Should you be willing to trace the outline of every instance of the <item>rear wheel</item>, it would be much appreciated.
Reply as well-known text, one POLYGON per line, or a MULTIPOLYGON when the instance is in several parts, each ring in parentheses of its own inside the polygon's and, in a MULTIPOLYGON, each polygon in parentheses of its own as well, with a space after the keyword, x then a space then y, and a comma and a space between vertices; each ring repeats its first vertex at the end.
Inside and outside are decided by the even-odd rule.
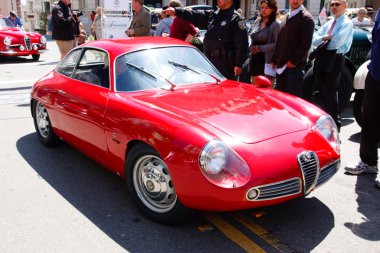
POLYGON ((363 98, 364 90, 357 90, 355 93, 353 104, 353 113, 356 121, 359 126, 361 126, 362 108, 363 98))
POLYGON ((34 101, 33 104, 33 113, 34 125, 39 139, 41 143, 47 146, 53 146, 59 143, 59 139, 56 135, 53 130, 47 110, 43 103, 34 101))
POLYGON ((156 151, 146 144, 136 144, 128 153, 126 160, 126 181, 128 189, 134 202, 141 212, 153 221, 165 224, 173 224, 185 218, 191 213, 190 210, 183 206, 177 197, 170 173, 165 163, 161 158, 157 151, 156 151))
MULTIPOLYGON (((348 67, 344 65, 342 69, 340 82, 339 83, 338 92, 339 110, 341 114, 348 104, 350 100, 353 88, 353 77, 348 67)), ((302 88, 302 97, 306 100, 319 106, 321 105, 321 101, 319 89, 320 89, 313 71, 313 68, 310 68, 307 72, 304 77, 302 88)))

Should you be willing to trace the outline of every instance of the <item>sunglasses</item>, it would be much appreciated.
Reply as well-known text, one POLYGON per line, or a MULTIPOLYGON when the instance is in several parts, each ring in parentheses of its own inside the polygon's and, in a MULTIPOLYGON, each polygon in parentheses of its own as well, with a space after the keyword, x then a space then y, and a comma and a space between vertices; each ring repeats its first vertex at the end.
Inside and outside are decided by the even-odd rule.
POLYGON ((330 2, 330 7, 334 7, 333 6, 337 7, 341 5, 341 3, 339 2, 332 2, 331 4, 330 2))

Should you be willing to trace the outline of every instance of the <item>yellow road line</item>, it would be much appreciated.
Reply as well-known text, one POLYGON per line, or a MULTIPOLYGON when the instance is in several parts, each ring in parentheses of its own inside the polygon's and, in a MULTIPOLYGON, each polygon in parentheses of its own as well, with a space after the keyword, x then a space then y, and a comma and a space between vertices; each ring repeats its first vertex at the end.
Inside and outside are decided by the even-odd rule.
POLYGON ((261 253, 265 253, 266 251, 256 244, 241 232, 219 216, 217 214, 213 213, 207 213, 203 212, 202 215, 208 220, 217 228, 228 238, 237 244, 247 252, 261 253))
POLYGON ((292 252, 287 246, 282 243, 266 230, 247 218, 242 215, 238 213, 231 213, 232 216, 239 222, 262 239, 281 252, 292 252))

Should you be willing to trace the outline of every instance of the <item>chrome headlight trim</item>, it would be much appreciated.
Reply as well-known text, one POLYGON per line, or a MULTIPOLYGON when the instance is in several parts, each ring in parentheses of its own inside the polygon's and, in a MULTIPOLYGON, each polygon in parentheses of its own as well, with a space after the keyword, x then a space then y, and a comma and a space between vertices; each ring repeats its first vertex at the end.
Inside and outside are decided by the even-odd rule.
POLYGON ((225 188, 235 188, 240 187, 244 185, 249 181, 251 173, 250 169, 245 161, 231 148, 222 141, 220 140, 212 140, 206 144, 202 150, 199 157, 199 165, 202 172, 206 179, 210 182, 217 186, 225 188))
POLYGON ((7 46, 11 45, 11 41, 12 41, 10 37, 5 37, 3 41, 3 43, 7 46))
POLYGON ((319 117, 315 124, 316 128, 320 134, 324 137, 337 152, 340 153, 340 141, 339 136, 338 129, 334 121, 330 115, 326 114, 319 117))
POLYGON ((46 44, 47 41, 45 37, 43 35, 40 39, 40 41, 42 44, 46 44))

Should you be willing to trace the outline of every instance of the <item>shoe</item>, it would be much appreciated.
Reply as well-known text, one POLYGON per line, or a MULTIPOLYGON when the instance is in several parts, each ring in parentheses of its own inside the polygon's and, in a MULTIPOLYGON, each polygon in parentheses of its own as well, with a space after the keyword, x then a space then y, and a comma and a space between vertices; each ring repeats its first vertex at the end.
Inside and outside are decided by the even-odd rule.
POLYGON ((345 169, 349 174, 358 175, 363 173, 364 174, 376 174, 378 173, 378 169, 377 166, 370 166, 365 163, 361 161, 359 161, 357 165, 347 165, 345 168, 345 169))
POLYGON ((375 181, 375 186, 380 189, 380 176, 378 176, 375 181))

